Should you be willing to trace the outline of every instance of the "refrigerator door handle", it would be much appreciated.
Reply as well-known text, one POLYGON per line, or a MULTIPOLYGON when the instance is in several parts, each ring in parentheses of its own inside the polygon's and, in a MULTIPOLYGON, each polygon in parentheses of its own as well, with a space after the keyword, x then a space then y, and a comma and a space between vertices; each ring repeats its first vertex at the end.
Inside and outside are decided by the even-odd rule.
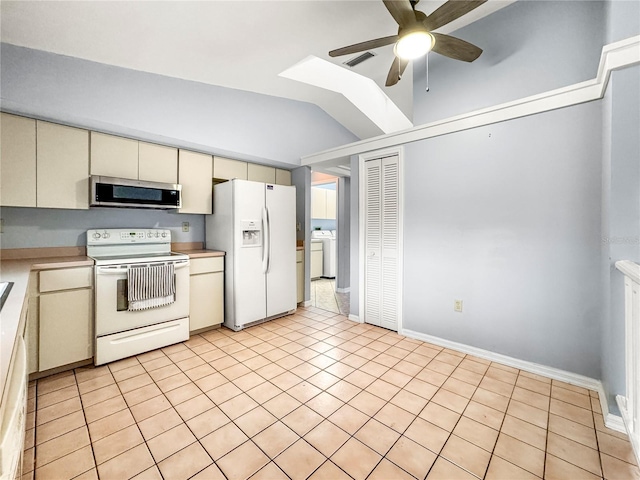
POLYGON ((270 241, 270 230, 268 212, 267 208, 263 206, 262 218, 263 216, 263 247, 262 266, 262 270, 264 274, 268 273, 269 267, 270 241))

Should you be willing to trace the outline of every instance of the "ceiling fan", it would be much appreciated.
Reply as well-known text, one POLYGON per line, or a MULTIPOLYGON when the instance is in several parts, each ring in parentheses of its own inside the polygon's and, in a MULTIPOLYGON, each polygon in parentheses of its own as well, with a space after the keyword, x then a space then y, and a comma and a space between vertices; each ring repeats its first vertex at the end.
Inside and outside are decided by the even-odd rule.
POLYGON ((488 0, 449 0, 428 16, 421 12, 414 9, 419 0, 383 0, 384 5, 399 26, 397 34, 363 42, 330 51, 329 55, 333 57, 351 54, 396 43, 394 49, 395 58, 386 80, 386 86, 395 85, 400 79, 410 60, 417 58, 431 51, 435 52, 453 59, 471 62, 478 58, 483 51, 479 47, 460 39, 433 31, 468 13, 488 0))

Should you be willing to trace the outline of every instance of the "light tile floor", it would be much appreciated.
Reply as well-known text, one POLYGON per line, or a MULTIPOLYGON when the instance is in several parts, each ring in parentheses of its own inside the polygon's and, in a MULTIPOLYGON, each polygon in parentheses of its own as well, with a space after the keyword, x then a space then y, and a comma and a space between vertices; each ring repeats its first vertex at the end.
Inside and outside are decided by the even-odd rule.
POLYGON ((310 297, 311 305, 330 312, 339 313, 348 317, 350 308, 350 293, 335 292, 335 279, 318 278, 311 281, 311 293, 310 297))
POLYGON ((189 341, 96 368, 81 368, 31 383, 23 479, 126 479, 243 479, 477 479, 640 479, 627 437, 604 427, 597 393, 412 339, 372 326, 355 323, 333 313, 309 307, 293 315, 236 333, 225 328, 192 337, 189 341))

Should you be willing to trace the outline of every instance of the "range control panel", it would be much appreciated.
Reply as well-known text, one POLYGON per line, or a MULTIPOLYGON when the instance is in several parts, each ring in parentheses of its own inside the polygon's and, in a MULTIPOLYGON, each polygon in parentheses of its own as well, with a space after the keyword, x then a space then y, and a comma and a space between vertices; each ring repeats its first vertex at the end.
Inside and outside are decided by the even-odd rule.
POLYGON ((87 231, 87 245, 110 245, 138 243, 146 244, 161 243, 171 243, 171 231, 167 229, 96 229, 87 231))

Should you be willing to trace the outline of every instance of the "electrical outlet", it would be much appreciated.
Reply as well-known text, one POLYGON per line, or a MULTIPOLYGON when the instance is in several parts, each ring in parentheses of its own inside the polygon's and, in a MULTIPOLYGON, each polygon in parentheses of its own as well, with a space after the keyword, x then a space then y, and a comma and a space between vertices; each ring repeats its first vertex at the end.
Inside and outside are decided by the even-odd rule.
POLYGON ((455 301, 454 299, 454 311, 457 312, 462 312, 463 310, 463 301, 461 300, 456 299, 455 301))
POLYGON ((182 222, 182 231, 185 232, 189 232, 189 228, 190 228, 189 222, 182 222))

